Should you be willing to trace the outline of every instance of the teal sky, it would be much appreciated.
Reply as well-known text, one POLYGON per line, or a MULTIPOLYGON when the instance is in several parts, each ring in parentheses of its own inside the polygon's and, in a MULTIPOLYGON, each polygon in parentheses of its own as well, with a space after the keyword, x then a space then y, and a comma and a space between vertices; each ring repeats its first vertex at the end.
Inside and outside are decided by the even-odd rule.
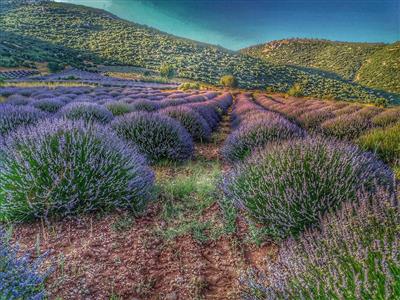
POLYGON ((282 0, 278 1, 266 0, 257 1, 251 0, 233 0, 229 1, 217 0, 203 0, 198 1, 190 0, 62 0, 66 2, 105 9, 122 18, 150 26, 175 35, 222 46, 234 50, 271 40, 295 37, 322 38, 344 41, 371 42, 392 42, 400 40, 400 0, 282 0))

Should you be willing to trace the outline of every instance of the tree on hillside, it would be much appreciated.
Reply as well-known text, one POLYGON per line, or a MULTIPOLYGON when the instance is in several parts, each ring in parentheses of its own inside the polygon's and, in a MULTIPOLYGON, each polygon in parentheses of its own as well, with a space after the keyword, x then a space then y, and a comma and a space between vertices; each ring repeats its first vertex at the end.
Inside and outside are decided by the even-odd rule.
POLYGON ((173 66, 169 64, 162 64, 159 70, 160 74, 160 76, 165 78, 169 78, 169 79, 174 77, 175 75, 175 70, 173 66))
POLYGON ((220 78, 220 84, 225 87, 234 88, 238 86, 238 83, 236 78, 232 75, 225 75, 220 78))

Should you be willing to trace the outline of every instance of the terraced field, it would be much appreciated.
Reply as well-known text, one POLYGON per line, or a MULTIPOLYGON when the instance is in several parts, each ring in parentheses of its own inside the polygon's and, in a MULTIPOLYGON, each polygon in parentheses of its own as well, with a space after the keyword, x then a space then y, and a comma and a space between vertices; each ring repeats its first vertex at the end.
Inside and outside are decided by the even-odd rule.
POLYGON ((263 299, 305 295, 359 298, 369 294, 371 299, 394 299, 398 297, 399 246, 397 189, 393 171, 399 167, 398 141, 400 110, 344 102, 316 100, 258 93, 221 90, 178 90, 176 85, 137 82, 81 72, 73 79, 82 86, 70 86, 67 79, 53 75, 36 79, 34 85, 20 81, 1 88, 0 121, 0 221, 5 229, 1 233, 0 295, 7 299, 41 299, 45 297, 61 299, 263 299), (343 279, 350 283, 346 290, 342 286, 343 279))

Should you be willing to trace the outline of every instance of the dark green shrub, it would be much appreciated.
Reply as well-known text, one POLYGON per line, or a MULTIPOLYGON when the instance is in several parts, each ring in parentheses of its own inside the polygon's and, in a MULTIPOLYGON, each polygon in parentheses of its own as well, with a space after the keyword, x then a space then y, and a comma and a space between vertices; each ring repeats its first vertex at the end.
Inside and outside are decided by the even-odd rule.
POLYGON ((62 64, 54 62, 49 62, 48 65, 48 67, 51 73, 54 73, 62 71, 64 68, 64 66, 62 64))
POLYGON ((302 86, 300 84, 296 83, 288 90, 287 94, 290 96, 296 97, 300 97, 304 96, 304 92, 302 86))
POLYGON ((73 102, 64 106, 60 111, 60 115, 72 120, 84 120, 89 122, 93 121, 101 123, 106 123, 110 122, 113 118, 113 114, 105 107, 98 104, 86 102, 73 102))
POLYGON ((172 79, 175 75, 175 70, 173 66, 169 64, 162 64, 159 70, 161 78, 162 77, 172 79))
POLYGON ((224 87, 232 88, 236 88, 238 86, 238 82, 236 78, 232 75, 225 75, 220 78, 220 84, 224 87))

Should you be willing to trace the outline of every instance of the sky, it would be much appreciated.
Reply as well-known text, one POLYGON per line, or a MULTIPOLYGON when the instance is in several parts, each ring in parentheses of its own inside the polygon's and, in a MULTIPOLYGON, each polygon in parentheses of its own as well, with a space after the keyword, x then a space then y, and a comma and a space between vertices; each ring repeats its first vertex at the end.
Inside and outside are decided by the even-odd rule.
POLYGON ((172 34, 204 42, 222 46, 229 49, 236 50, 249 46, 279 39, 298 37, 303 38, 321 38, 340 41, 373 42, 392 42, 400 40, 400 0, 258 0, 229 0, 134 0, 56 0, 58 1, 84 5, 104 9, 122 18, 138 23, 147 25, 172 34))

